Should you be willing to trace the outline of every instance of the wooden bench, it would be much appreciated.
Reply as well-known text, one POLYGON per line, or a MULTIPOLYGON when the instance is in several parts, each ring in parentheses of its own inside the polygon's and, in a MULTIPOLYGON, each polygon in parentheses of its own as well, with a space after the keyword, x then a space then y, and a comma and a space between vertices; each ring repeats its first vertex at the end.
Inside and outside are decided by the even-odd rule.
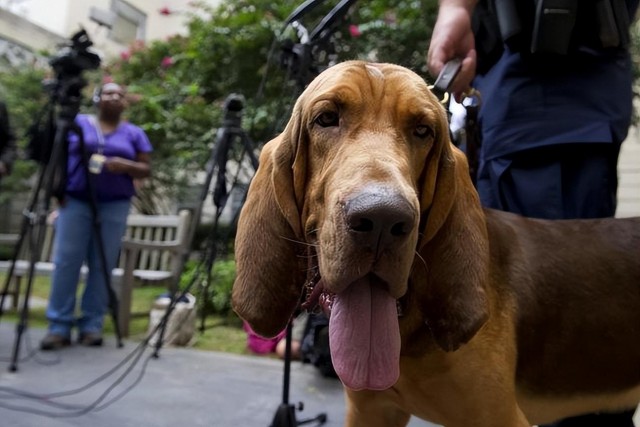
MULTIPOLYGON (((189 229, 191 217, 190 211, 182 210, 176 215, 146 215, 130 214, 127 220, 127 228, 123 241, 118 267, 112 271, 111 284, 119 300, 118 316, 121 335, 125 338, 129 333, 129 323, 131 315, 132 290, 137 280, 143 283, 165 284, 170 292, 175 293, 184 261, 189 250, 189 229)), ((34 276, 51 276, 54 269, 53 258, 53 236, 55 229, 54 225, 47 222, 42 250, 33 266, 34 276)), ((17 298, 20 292, 22 278, 28 277, 31 262, 24 247, 14 269, 10 293, 13 298, 13 307, 17 307, 17 298)), ((0 261, 0 272, 9 273, 11 261, 0 261)), ((81 281, 85 281, 88 270, 84 265, 81 271, 81 281)))
POLYGON ((184 262, 190 250, 190 237, 189 228, 191 221, 191 213, 187 210, 182 210, 176 215, 129 215, 128 224, 121 250, 120 266, 122 276, 119 297, 120 308, 119 313, 120 329, 122 336, 128 336, 131 311, 131 300, 133 287, 137 280, 143 283, 164 283, 171 294, 175 294, 178 290, 179 277, 184 266, 184 262))

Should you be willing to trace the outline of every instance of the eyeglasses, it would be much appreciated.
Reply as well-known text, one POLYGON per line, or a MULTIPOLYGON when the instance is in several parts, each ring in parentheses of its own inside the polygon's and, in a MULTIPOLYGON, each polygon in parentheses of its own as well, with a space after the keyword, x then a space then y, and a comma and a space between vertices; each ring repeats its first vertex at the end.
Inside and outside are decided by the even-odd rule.
POLYGON ((107 92, 101 94, 101 99, 104 100, 112 100, 112 99, 116 100, 124 98, 124 96, 122 93, 118 92, 107 92))

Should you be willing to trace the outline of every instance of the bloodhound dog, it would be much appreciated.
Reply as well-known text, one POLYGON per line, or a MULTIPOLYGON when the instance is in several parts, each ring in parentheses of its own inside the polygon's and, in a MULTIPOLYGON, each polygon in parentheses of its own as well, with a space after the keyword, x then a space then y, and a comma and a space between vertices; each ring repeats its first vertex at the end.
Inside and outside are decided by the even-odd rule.
POLYGON ((284 328, 302 299, 307 307, 319 306, 331 310, 329 330, 333 365, 345 387, 347 404, 346 427, 404 427, 412 415, 449 427, 522 427, 583 413, 634 408, 640 400, 640 219, 538 220, 482 208, 470 179, 465 156, 450 143, 446 112, 421 78, 402 66, 352 61, 336 65, 321 73, 298 99, 285 132, 266 144, 241 214, 236 239, 237 276, 233 290, 233 309, 260 334, 273 337, 284 328))

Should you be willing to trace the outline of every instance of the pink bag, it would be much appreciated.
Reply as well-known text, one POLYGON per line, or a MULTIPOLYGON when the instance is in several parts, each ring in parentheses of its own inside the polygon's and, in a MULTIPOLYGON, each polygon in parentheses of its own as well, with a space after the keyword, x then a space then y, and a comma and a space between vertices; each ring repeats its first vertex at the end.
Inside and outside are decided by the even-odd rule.
POLYGON ((255 333, 251 328, 247 322, 243 322, 243 328, 247 333, 247 347, 253 352, 259 354, 264 354, 274 352, 277 344, 284 337, 286 333, 286 329, 280 332, 276 337, 272 338, 265 338, 255 333))

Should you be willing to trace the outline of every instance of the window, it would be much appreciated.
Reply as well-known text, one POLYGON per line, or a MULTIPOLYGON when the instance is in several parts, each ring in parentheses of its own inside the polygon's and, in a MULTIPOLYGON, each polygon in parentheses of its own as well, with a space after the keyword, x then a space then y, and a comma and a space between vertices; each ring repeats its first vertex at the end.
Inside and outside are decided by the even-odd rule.
POLYGON ((146 15, 141 11, 135 8, 123 0, 112 0, 111 9, 115 17, 110 33, 110 38, 119 43, 127 46, 136 40, 144 40, 146 29, 146 15))

